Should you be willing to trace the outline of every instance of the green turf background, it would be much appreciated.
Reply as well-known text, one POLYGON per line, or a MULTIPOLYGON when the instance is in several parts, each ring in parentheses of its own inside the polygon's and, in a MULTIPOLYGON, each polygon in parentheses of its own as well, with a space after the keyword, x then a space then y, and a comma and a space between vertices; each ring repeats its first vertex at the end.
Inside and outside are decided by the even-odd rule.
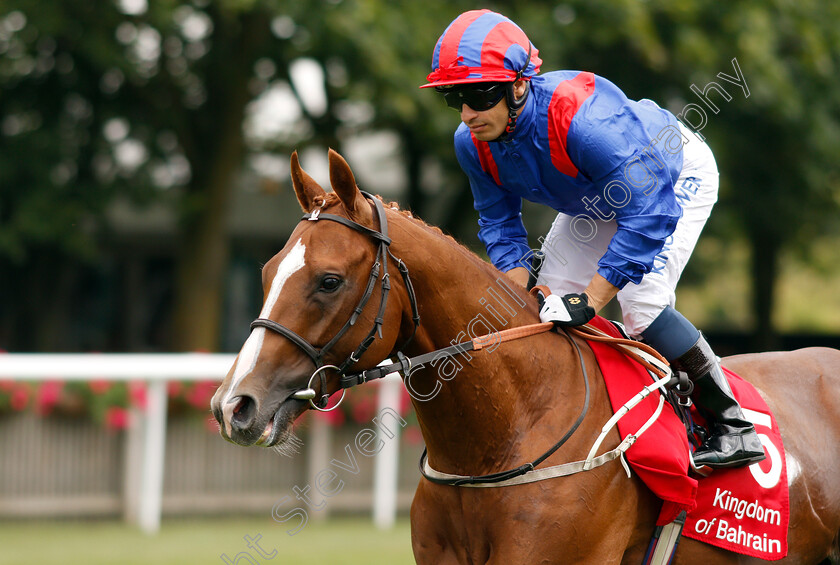
MULTIPOLYGON (((220 556, 224 553, 232 560, 241 552, 249 552, 255 564, 316 565, 413 565, 408 519, 400 520, 392 530, 382 531, 375 529, 369 517, 332 519, 323 523, 310 522, 298 535, 288 536, 285 525, 267 519, 211 520, 165 520, 158 535, 148 536, 125 524, 114 522, 0 522, 0 565, 167 565, 218 564, 225 563, 220 556), (258 543, 268 556, 277 551, 271 559, 260 557, 256 551, 248 548, 243 538, 246 534, 251 537, 262 536, 258 543)), ((248 559, 240 558, 236 565, 250 565, 248 559)))

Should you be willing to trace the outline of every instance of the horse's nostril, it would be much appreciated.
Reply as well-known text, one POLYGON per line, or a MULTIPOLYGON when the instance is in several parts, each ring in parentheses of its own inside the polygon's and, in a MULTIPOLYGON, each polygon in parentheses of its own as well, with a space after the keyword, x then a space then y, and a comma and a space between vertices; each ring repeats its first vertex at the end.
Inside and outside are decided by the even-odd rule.
POLYGON ((231 400, 230 403, 233 404, 232 414, 230 418, 230 425, 236 430, 242 432, 251 428, 256 418, 257 409, 255 400, 249 396, 241 396, 231 400))

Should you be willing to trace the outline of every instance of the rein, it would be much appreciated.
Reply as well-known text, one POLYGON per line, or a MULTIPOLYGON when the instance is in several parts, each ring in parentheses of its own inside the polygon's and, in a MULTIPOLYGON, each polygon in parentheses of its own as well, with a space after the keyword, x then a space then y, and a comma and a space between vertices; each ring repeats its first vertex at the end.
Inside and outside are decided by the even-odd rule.
POLYGON ((554 325, 551 321, 508 329, 477 337, 469 341, 457 343, 451 346, 409 358, 400 352, 397 353, 398 362, 387 365, 381 365, 355 374, 345 375, 340 378, 340 386, 344 389, 363 384, 369 381, 382 378, 393 372, 399 372, 405 377, 414 367, 419 366, 427 362, 455 356, 464 352, 477 351, 489 346, 546 332, 552 330, 554 325))
POLYGON ((628 477, 630 477, 630 469, 622 456, 648 428, 658 419, 665 402, 664 389, 682 385, 681 378, 673 374, 666 360, 650 346, 628 339, 615 338, 588 324, 583 326, 564 328, 563 334, 576 349, 585 385, 585 396, 584 405, 577 419, 560 440, 535 460, 511 470, 476 476, 457 475, 436 471, 429 464, 425 447, 420 459, 419 468, 422 476, 433 483, 450 486, 479 487, 502 487, 528 483, 566 476, 593 469, 619 457, 628 477), (569 333, 586 340, 602 342, 619 350, 644 366, 656 382, 643 388, 639 393, 624 404, 602 428, 601 433, 592 446, 585 460, 572 462, 539 469, 534 468, 543 462, 565 443, 581 424, 588 410, 590 396, 589 379, 581 349, 569 333), (595 455, 608 433, 624 415, 658 389, 660 393, 659 403, 653 414, 636 432, 625 437, 617 447, 599 456, 595 455))
MULTIPOLYGON (((339 223, 372 238, 378 247, 365 290, 347 322, 325 345, 319 348, 286 326, 267 318, 257 318, 250 325, 251 329, 262 327, 286 337, 311 358, 316 367, 306 387, 292 394, 292 398, 309 401, 311 407, 320 411, 331 411, 341 404, 348 388, 398 372, 405 378, 415 366, 470 351, 477 351, 489 346, 550 331, 555 327, 551 322, 528 325, 489 334, 410 358, 401 352, 411 341, 419 328, 420 318, 413 287, 406 264, 391 253, 387 219, 383 204, 369 193, 361 191, 362 195, 374 204, 380 229, 376 231, 342 216, 321 213, 320 207, 302 216, 301 221, 327 220, 339 223), (413 331, 396 353, 398 362, 376 367, 352 374, 344 373, 358 361, 377 337, 381 338, 388 295, 391 288, 388 267, 389 258, 394 260, 405 284, 412 309, 413 331), (381 296, 376 317, 368 334, 339 366, 323 364, 323 359, 335 344, 354 326, 371 297, 378 278, 380 280, 381 296), (332 408, 326 409, 328 397, 325 371, 333 368, 339 374, 339 386, 342 390, 341 398, 332 408), (312 400, 318 395, 311 384, 319 376, 321 395, 317 403, 312 400)), ((638 432, 625 438, 616 449, 597 457, 593 456, 607 433, 619 418, 653 391, 677 384, 666 360, 650 347, 631 340, 614 338, 589 325, 564 329, 562 335, 571 342, 577 354, 585 387, 585 399, 579 415, 564 435, 551 447, 537 458, 514 469, 482 475, 463 476, 437 472, 429 466, 425 448, 420 460, 420 473, 432 483, 454 486, 507 486, 562 476, 593 468, 621 456, 656 418, 663 404, 664 396, 660 398, 660 408, 638 432), (586 460, 537 470, 537 466, 554 454, 578 429, 588 412, 590 400, 589 376, 581 349, 570 333, 586 340, 600 341, 616 347, 654 373, 666 378, 653 378, 658 382, 647 387, 623 407, 621 415, 617 414, 605 426, 586 460)))
MULTIPOLYGON (((588 324, 583 326, 564 328, 562 335, 568 339, 576 350, 585 386, 585 398, 580 414, 564 435, 550 448, 536 459, 513 469, 489 474, 468 476, 443 473, 432 469, 428 462, 428 455, 425 447, 420 459, 419 466, 421 475, 432 483, 451 486, 492 487, 509 486, 564 476, 594 468, 620 457, 658 417, 664 403, 664 396, 660 396, 659 408, 640 430, 624 439, 618 447, 600 456, 594 456, 607 433, 621 417, 655 390, 668 388, 678 384, 677 377, 672 377, 668 362, 653 348, 645 344, 628 339, 615 338, 588 324), (590 396, 589 376, 580 347, 570 334, 588 341, 597 341, 612 346, 642 365, 651 373, 657 375, 655 384, 646 388, 625 404, 605 426, 585 460, 541 469, 535 469, 569 440, 579 427, 588 412, 590 396)), ((398 372, 405 378, 414 367, 430 361, 453 356, 469 351, 477 351, 489 346, 554 330, 553 322, 544 322, 510 329, 482 336, 444 348, 410 358, 398 352, 398 362, 380 366, 340 378, 340 387, 345 389, 398 372)), ((621 459, 623 465, 629 477, 628 465, 621 459)))
MULTIPOLYGON (((582 409, 576 420, 558 442, 537 458, 514 469, 482 475, 468 476, 445 475, 437 472, 430 473, 431 469, 427 463, 427 451, 425 447, 420 459, 420 471, 424 478, 434 483, 452 486, 475 485, 494 483, 509 481, 530 472, 535 471, 535 467, 544 461, 560 448, 571 437, 581 424, 589 409, 590 393, 589 378, 582 352, 576 341, 564 330, 563 335, 570 341, 576 350, 581 367, 585 388, 585 397, 582 409)), ((547 324, 553 327, 554 323, 548 322, 544 324, 547 324)), ((543 323, 536 326, 543 326, 543 323)))

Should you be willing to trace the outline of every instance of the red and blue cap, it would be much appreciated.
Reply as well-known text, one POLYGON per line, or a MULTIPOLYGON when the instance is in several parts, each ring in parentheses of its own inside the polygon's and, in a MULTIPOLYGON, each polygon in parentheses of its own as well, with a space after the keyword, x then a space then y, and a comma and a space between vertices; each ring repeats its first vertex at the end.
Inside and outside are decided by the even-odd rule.
POLYGON ((521 78, 528 79, 538 73, 542 63, 537 50, 520 27, 503 15, 485 9, 465 12, 456 18, 446 29, 436 43, 432 64, 433 72, 427 76, 428 83, 421 86, 421 88, 485 82, 513 82, 521 78))

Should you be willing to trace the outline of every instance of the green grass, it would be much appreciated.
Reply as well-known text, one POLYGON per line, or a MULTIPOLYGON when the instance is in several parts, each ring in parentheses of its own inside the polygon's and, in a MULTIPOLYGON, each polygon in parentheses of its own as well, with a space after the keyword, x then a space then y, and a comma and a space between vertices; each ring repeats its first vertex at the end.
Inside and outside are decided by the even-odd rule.
POLYGON ((296 536, 287 535, 288 524, 280 524, 269 519, 244 519, 238 520, 189 520, 165 521, 158 536, 146 536, 136 529, 117 522, 0 522, 0 565, 196 565, 225 563, 220 556, 224 553, 232 560, 242 552, 248 552, 254 561, 240 558, 236 565, 260 564, 310 565, 413 565, 408 520, 402 519, 391 531, 376 530, 369 518, 351 518, 331 519, 323 523, 311 522, 296 536), (259 545, 271 558, 260 557, 257 550, 249 548, 243 538, 246 534, 253 539, 260 535, 259 545))

